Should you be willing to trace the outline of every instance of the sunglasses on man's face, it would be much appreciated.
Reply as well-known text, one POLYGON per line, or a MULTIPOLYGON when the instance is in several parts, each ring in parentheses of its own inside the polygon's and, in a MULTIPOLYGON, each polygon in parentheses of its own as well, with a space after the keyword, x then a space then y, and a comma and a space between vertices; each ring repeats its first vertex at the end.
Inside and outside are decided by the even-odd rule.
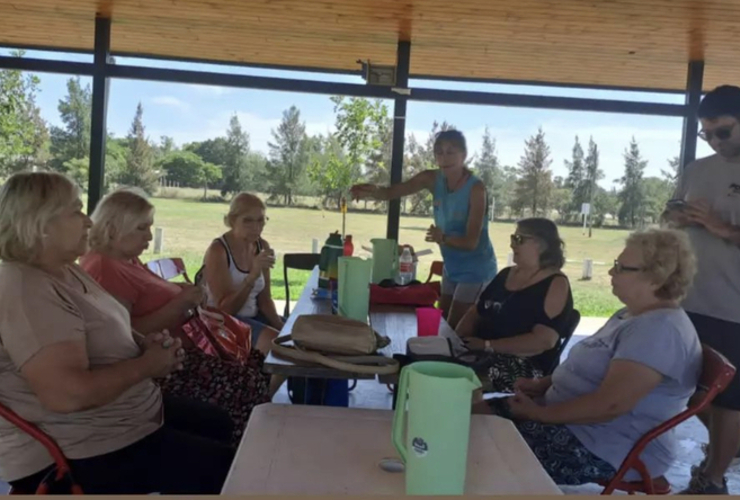
POLYGON ((703 130, 699 131, 698 136, 707 142, 711 142, 715 137, 719 140, 723 141, 729 139, 735 126, 735 124, 719 127, 715 129, 703 130))
POLYGON ((512 245, 518 246, 522 244, 526 241, 526 240, 534 238, 531 236, 516 233, 511 235, 510 236, 510 240, 512 245))

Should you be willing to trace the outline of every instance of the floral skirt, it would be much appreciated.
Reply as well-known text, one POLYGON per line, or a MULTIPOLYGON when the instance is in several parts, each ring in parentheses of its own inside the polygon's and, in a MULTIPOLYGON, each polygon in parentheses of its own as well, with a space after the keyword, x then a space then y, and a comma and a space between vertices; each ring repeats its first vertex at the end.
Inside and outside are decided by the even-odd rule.
POLYGON ((535 367, 528 359, 513 355, 500 353, 495 353, 490 359, 491 363, 486 372, 491 384, 490 388, 492 392, 513 392, 514 382, 519 378, 527 378, 542 377, 542 372, 535 367))
POLYGON ((230 362, 208 355, 197 349, 188 349, 183 370, 173 373, 169 379, 158 379, 163 394, 193 399, 216 405, 228 412, 235 424, 231 442, 234 446, 238 446, 253 408, 258 405, 269 402, 269 387, 270 375, 263 372, 264 354, 254 349, 245 363, 230 362))

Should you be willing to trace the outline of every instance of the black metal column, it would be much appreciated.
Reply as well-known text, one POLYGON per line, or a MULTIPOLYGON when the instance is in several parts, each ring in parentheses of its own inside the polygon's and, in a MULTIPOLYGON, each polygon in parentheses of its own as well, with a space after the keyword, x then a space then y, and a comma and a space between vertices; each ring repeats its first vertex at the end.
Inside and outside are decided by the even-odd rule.
POLYGON ((106 140, 107 134, 106 127, 109 86, 109 79, 107 75, 107 66, 110 54, 110 34, 111 22, 110 18, 97 17, 95 24, 95 38, 93 72, 91 126, 90 161, 89 170, 88 193, 88 213, 90 215, 103 195, 105 170, 106 140))
MULTIPOLYGON (((393 116, 394 116, 393 126, 392 153, 390 176, 390 184, 397 184, 402 181, 405 144, 405 135, 408 95, 401 93, 395 97, 393 116)), ((410 55, 411 45, 409 41, 399 41, 397 51, 396 88, 403 90, 408 89, 408 84, 410 68, 410 55)), ((387 229, 387 238, 399 240, 400 208, 401 200, 397 199, 389 201, 387 229)))
POLYGON ((698 60, 689 62, 687 78, 686 99, 687 113, 684 118, 681 147, 679 166, 681 172, 688 164, 696 159, 697 140, 698 128, 698 119, 697 114, 702 95, 704 68, 704 61, 698 60))

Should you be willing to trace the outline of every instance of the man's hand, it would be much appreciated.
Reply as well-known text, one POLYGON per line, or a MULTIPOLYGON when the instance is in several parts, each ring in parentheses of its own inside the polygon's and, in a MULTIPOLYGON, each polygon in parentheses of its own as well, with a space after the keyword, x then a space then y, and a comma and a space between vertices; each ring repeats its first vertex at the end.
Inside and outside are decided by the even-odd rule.
POLYGON ((683 213, 690 223, 698 224, 702 226, 714 235, 724 239, 731 239, 736 233, 735 228, 730 224, 721 219, 711 208, 710 204, 705 200, 698 200, 693 202, 688 203, 683 212, 683 213))

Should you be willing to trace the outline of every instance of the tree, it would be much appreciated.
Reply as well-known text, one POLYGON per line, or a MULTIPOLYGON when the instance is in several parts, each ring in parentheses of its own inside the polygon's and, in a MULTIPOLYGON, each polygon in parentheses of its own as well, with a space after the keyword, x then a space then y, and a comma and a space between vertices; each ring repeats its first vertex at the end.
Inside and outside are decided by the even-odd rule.
POLYGON ((268 143, 270 152, 269 156, 270 160, 267 166, 267 173, 270 194, 274 196, 282 196, 285 205, 289 206, 293 205, 295 193, 299 190, 306 166, 308 158, 306 147, 306 140, 305 123, 301 122, 299 109, 292 105, 288 110, 284 111, 282 120, 277 129, 272 131, 273 142, 268 143))
POLYGON ((362 175, 362 169, 373 151, 379 147, 378 134, 378 125, 382 120, 385 107, 381 100, 371 101, 367 99, 354 97, 348 98, 341 96, 335 96, 330 99, 334 104, 336 135, 337 142, 343 150, 343 155, 335 155, 323 164, 313 162, 309 168, 309 175, 312 181, 318 185, 327 199, 333 199, 339 208, 341 198, 362 175))
POLYGON ((159 162, 159 166, 166 174, 167 180, 175 182, 184 187, 200 187, 202 184, 202 173, 205 163, 199 156, 192 152, 188 151, 178 151, 170 153, 159 162))
POLYGON ((668 181, 674 190, 677 186, 678 179, 680 174, 680 158, 677 156, 672 157, 667 160, 669 166, 669 170, 665 170, 661 169, 661 173, 663 176, 664 180, 668 181))
POLYGON ((647 162, 642 159, 638 144, 633 137, 628 147, 624 152, 625 168, 624 174, 617 182, 623 186, 618 196, 621 202, 621 206, 619 212, 619 219, 622 224, 628 223, 631 227, 636 227, 637 223, 642 220, 645 215, 644 210, 644 192, 642 179, 647 162))
POLYGON ((561 177, 556 177, 553 183, 553 187, 551 199, 551 206, 558 212, 558 216, 561 221, 566 220, 573 203, 572 198, 573 194, 573 190, 567 186, 567 181, 561 177))
MULTIPOLYGON (((594 206, 597 193, 600 188, 597 183, 604 177, 604 173, 599 167, 599 151, 597 145, 590 136, 589 143, 588 153, 585 160, 585 193, 584 200, 588 202, 591 206, 592 214, 597 215, 594 211, 594 206)), ((589 216, 589 235, 592 222, 594 216, 589 216)), ((602 203, 602 208, 608 207, 609 203, 602 203)), ((603 217, 602 217, 599 225, 603 225, 603 217)), ((616 210, 608 213, 614 214, 616 210)))
MULTIPOLYGON (((92 95, 89 84, 83 86, 79 77, 67 79, 67 95, 58 104, 58 109, 64 128, 53 127, 51 131, 51 151, 53 158, 51 165, 55 170, 64 172, 66 168, 64 165, 71 160, 88 158, 90 150, 92 95)), ((79 162, 70 164, 79 166, 79 162)))
POLYGON ((589 194, 590 188, 585 160, 584 159, 584 152, 579 140, 578 136, 576 136, 572 152, 572 160, 565 160, 565 165, 568 170, 568 175, 564 187, 571 191, 571 203, 567 208, 563 207, 565 212, 561 214, 566 220, 570 218, 570 213, 580 214, 583 203, 591 202, 589 194))
MULTIPOLYGON (((373 141, 374 147, 370 153, 367 160, 364 177, 366 181, 375 184, 386 185, 390 183, 390 171, 392 160, 393 130, 393 120, 388 114, 388 110, 386 105, 382 104, 380 110, 374 117, 374 123, 372 124, 375 136, 373 141)), ((378 201, 374 203, 377 206, 387 206, 387 202, 378 201)), ((402 205, 405 205, 404 200, 402 200, 402 205)))
POLYGON ((227 132, 223 163, 223 181, 221 187, 221 194, 236 193, 246 190, 249 184, 251 174, 247 158, 249 151, 249 135, 242 127, 237 116, 233 115, 230 120, 229 127, 227 132))
POLYGON ((607 215, 616 216, 618 212, 620 203, 618 194, 615 189, 608 191, 596 185, 593 196, 591 216, 589 218, 589 225, 594 225, 598 227, 603 226, 607 215))
POLYGON ((668 180, 655 177, 649 177, 642 180, 642 187, 644 195, 644 216, 649 219, 652 223, 657 223, 660 219, 660 217, 665 208, 666 203, 671 197, 674 190, 673 182, 668 180))
POLYGON ((475 169, 482 182, 486 189, 487 195, 487 206, 486 215, 490 216, 490 207, 493 202, 495 215, 500 215, 503 209, 501 188, 502 174, 496 151, 496 144, 495 139, 491 137, 488 127, 486 125, 483 136, 483 143, 481 149, 480 156, 475 163, 475 169))
POLYGON ((545 140, 545 135, 541 127, 535 135, 525 141, 525 151, 519 163, 519 177, 516 189, 516 205, 519 209, 530 208, 532 216, 546 215, 550 205, 553 186, 551 169, 550 149, 545 140))
POLYGON ((143 108, 140 102, 137 106, 136 112, 128 137, 127 135, 128 149, 125 166, 118 179, 119 184, 128 186, 139 187, 149 194, 153 194, 156 189, 158 180, 158 176, 153 167, 153 153, 152 148, 145 135, 145 131, 143 123, 143 108))
MULTIPOLYGON (((36 105, 35 98, 40 80, 34 75, 24 75, 20 70, 0 70, 0 175, 5 175, 37 165, 43 165, 46 161, 46 154, 48 139, 48 132, 46 124, 41 118, 39 109, 36 105)), ((23 57, 24 51, 13 51, 10 56, 23 57)))

